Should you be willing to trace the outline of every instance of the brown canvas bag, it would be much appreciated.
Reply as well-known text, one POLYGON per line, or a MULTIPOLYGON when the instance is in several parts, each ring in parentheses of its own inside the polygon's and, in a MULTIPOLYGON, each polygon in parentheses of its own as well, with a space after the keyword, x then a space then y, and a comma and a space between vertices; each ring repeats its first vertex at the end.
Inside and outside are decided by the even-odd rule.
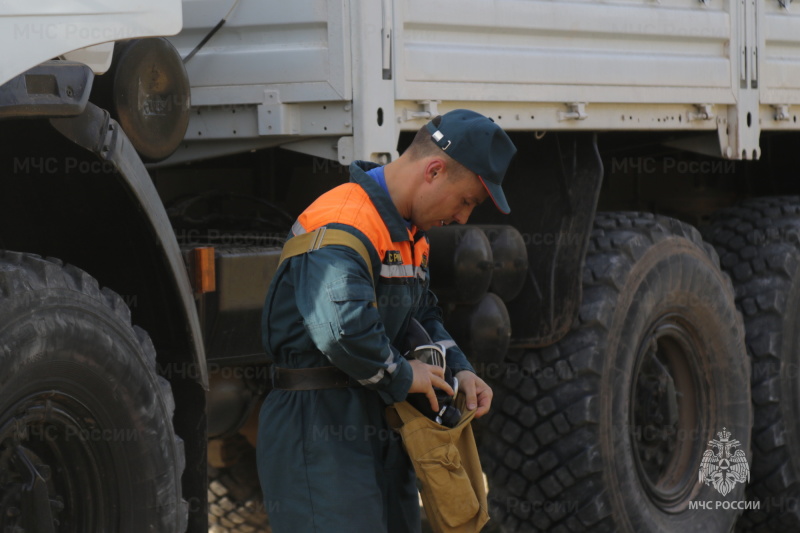
POLYGON ((456 399, 456 405, 463 413, 459 424, 452 429, 441 425, 423 415, 407 402, 399 402, 387 408, 387 420, 400 433, 421 485, 420 493, 425 511, 432 529, 436 533, 477 533, 489 519, 485 484, 471 424, 475 411, 465 410, 465 397, 460 393, 456 399))

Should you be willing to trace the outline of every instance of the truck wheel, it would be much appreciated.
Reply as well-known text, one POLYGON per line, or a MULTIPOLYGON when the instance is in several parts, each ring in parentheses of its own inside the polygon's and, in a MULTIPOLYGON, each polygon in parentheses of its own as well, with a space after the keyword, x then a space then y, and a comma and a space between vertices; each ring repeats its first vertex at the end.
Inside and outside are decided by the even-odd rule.
POLYGON ((752 482, 748 489, 748 500, 760 500, 760 510, 745 511, 738 529, 773 531, 800 531, 800 458, 796 455, 800 446, 800 297, 800 197, 778 197, 748 200, 737 207, 726 209, 716 214, 703 234, 716 246, 723 266, 730 274, 736 287, 737 303, 744 316, 747 346, 752 365, 752 396, 754 412, 752 482))
POLYGON ((156 374, 155 349, 146 333, 130 324, 130 312, 119 295, 98 287, 97 281, 76 267, 31 255, 0 251, 0 450, 0 528, 4 531, 57 531, 184 532, 187 526, 187 504, 182 500, 180 479, 184 466, 183 442, 174 434, 171 422, 174 404, 168 382, 156 374))
POLYGON ((690 502, 741 501, 745 486, 739 482, 725 498, 711 485, 698 482, 701 459, 718 432, 729 431, 748 455, 752 417, 749 402, 749 374, 740 315, 736 312, 730 279, 718 269, 717 256, 692 227, 672 219, 645 214, 598 214, 586 259, 581 311, 569 334, 558 343, 539 350, 511 349, 504 365, 494 373, 495 401, 482 442, 483 458, 490 484, 490 513, 506 531, 729 532, 740 511, 690 507, 690 502))
POLYGON ((210 533, 271 533, 257 474, 255 450, 251 447, 234 466, 223 468, 209 468, 209 489, 208 493, 210 533))

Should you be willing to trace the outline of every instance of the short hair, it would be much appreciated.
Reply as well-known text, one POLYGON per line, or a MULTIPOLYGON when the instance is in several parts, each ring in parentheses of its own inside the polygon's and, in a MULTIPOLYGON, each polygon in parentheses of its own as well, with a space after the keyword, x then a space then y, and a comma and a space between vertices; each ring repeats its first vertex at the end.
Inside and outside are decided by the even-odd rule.
MULTIPOLYGON (((406 151, 411 160, 416 160, 426 157, 442 157, 446 162, 448 168, 452 170, 452 179, 456 179, 468 175, 468 169, 444 152, 433 140, 430 132, 426 125, 418 130, 406 151)), ((438 125, 441 120, 441 114, 432 119, 433 125, 438 125)))
MULTIPOLYGON (((426 126, 424 126, 418 130, 407 150, 408 153, 412 160, 416 160, 423 157, 432 156, 444 155, 441 149, 433 140, 431 135, 426 126)), ((436 119, 434 119, 434 124, 436 123, 436 119)), ((435 118, 440 118, 440 115, 435 118)))

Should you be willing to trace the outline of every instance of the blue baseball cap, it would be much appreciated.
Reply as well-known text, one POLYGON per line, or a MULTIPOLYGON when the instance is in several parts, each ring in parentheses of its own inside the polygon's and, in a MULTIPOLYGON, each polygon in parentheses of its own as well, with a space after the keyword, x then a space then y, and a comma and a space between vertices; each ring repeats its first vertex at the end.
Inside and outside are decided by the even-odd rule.
POLYGON ((512 158, 516 152, 516 148, 504 130, 491 119, 471 110, 456 109, 433 119, 426 126, 434 143, 448 155, 478 176, 497 208, 505 215, 511 211, 501 187, 502 181, 512 158))

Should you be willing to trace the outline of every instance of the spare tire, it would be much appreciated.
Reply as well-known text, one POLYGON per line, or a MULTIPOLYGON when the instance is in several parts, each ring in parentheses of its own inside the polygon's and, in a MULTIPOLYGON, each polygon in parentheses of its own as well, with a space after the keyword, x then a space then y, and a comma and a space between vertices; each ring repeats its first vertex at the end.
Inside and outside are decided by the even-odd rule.
POLYGON ((271 531, 257 474, 255 449, 244 441, 245 451, 234 465, 220 468, 208 467, 209 484, 208 495, 210 533, 270 533, 271 531))
POLYGON ((736 288, 737 304, 744 316, 747 347, 752 363, 752 397, 754 410, 752 484, 748 486, 748 500, 760 501, 759 509, 746 511, 737 527, 741 530, 770 531, 800 531, 800 457, 796 454, 800 446, 800 355, 800 288, 800 197, 774 197, 747 200, 740 205, 717 212, 703 234, 717 247, 724 269, 730 273, 736 288))
POLYGON ((690 225, 646 213, 599 214, 594 226, 584 268, 583 295, 579 315, 566 337, 550 347, 528 350, 511 348, 504 367, 486 374, 496 393, 481 444, 484 465, 490 484, 490 513, 506 531, 729 532, 741 510, 706 508, 710 502, 743 500, 744 484, 740 482, 724 496, 712 485, 698 481, 702 460, 717 433, 730 432, 748 457, 752 416, 749 401, 749 375, 741 317, 736 310, 730 279, 720 271, 715 252, 690 225))
POLYGON ((157 162, 166 159, 179 147, 187 130, 190 113, 190 83, 183 61, 175 48, 165 37, 152 37, 116 42, 111 68, 107 73, 96 78, 92 91, 91 100, 108 111, 120 124, 134 147, 145 162, 157 162))

